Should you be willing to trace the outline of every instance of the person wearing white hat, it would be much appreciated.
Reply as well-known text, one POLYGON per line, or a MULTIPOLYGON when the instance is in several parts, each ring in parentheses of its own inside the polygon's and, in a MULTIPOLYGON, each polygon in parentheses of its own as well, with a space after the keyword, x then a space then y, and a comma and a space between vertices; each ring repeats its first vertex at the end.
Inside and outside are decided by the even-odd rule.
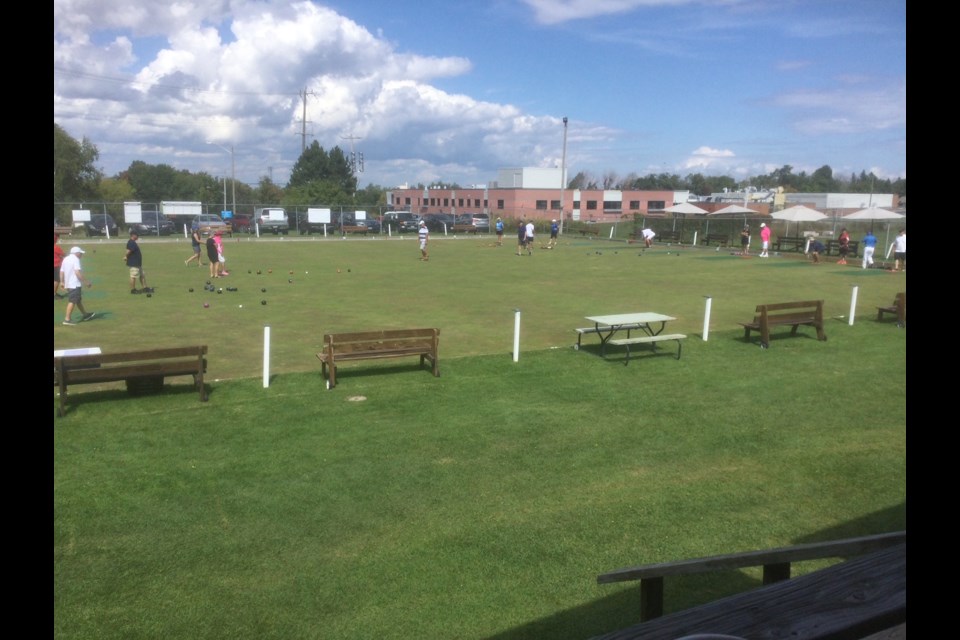
POLYGON ((68 303, 65 312, 64 320, 62 324, 66 326, 72 326, 78 324, 71 319, 74 306, 81 312, 80 322, 88 320, 94 317, 95 313, 86 311, 82 301, 82 286, 92 287, 90 282, 84 278, 81 268, 80 259, 85 252, 77 245, 70 249, 69 255, 64 258, 60 270, 60 284, 67 292, 68 303))
POLYGON ((425 222, 422 218, 419 223, 418 236, 419 237, 421 254, 420 261, 429 261, 427 246, 429 238, 429 231, 425 222))
POLYGON ((771 230, 765 223, 761 223, 760 235, 762 243, 762 249, 759 257, 767 258, 769 255, 768 251, 771 237, 771 230))

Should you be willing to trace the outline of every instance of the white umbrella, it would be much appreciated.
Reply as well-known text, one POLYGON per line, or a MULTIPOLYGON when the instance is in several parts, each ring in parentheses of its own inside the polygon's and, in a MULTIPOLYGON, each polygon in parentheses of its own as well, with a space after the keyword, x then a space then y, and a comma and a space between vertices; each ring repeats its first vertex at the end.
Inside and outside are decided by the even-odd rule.
POLYGON ((672 213, 703 215, 708 213, 706 210, 689 203, 681 203, 664 209, 665 212, 672 213))
POLYGON ((733 204, 713 212, 708 215, 734 214, 756 214, 757 212, 751 209, 738 205, 733 204))
POLYGON ((771 213, 771 217, 775 219, 797 222, 808 221, 817 221, 828 217, 821 212, 802 205, 796 205, 783 210, 771 213))
MULTIPOLYGON (((871 220, 871 233, 873 230, 873 220, 890 220, 902 218, 906 216, 878 207, 872 206, 865 209, 862 209, 846 216, 842 219, 863 220, 871 220)), ((889 240, 889 225, 887 231, 887 240, 889 240)))

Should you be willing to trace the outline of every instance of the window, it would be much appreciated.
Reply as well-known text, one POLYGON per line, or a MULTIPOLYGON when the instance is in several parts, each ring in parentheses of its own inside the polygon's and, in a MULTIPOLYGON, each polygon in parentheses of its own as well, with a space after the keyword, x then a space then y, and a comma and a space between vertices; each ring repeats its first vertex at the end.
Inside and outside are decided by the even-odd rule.
POLYGON ((550 208, 557 211, 560 210, 560 201, 558 200, 551 200, 551 203, 550 208))
POLYGON ((629 210, 632 211, 638 211, 640 208, 640 201, 639 201, 633 200, 635 201, 629 201, 629 210))
POLYGON ((480 207, 480 199, 478 198, 474 200, 474 206, 478 208, 480 207))
POLYGON ((449 198, 444 198, 443 201, 443 205, 444 207, 448 207, 449 205, 449 198))
POLYGON ((497 202, 497 209, 499 210, 503 210, 504 208, 504 200, 502 199, 498 199, 497 202))
POLYGON ((603 204, 604 212, 620 212, 622 209, 622 203, 619 201, 604 201, 603 204))
POLYGON ((664 201, 649 201, 647 210, 662 210, 666 208, 664 201))
POLYGON ((589 210, 593 210, 593 211, 597 210, 597 201, 592 200, 588 200, 586 204, 586 209, 589 210))
POLYGON ((547 201, 545 200, 536 200, 536 209, 539 210, 547 210, 547 201))
POLYGON ((573 200, 572 207, 574 209, 580 209, 581 204, 580 201, 576 200, 574 202, 573 200))

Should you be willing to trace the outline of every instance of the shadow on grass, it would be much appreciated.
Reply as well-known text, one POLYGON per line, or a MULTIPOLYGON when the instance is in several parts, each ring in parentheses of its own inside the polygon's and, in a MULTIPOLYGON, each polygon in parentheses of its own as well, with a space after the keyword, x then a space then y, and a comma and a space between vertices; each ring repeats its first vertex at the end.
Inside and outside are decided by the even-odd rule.
MULTIPOLYGON (((79 404, 94 403, 106 401, 127 400, 135 401, 139 398, 148 396, 167 395, 175 396, 186 395, 193 395, 199 403, 199 393, 198 388, 184 378, 184 383, 168 383, 156 390, 149 390, 141 389, 129 390, 120 387, 93 391, 75 391, 70 386, 64 406, 65 417, 69 416, 76 411, 79 404)), ((205 382, 204 385, 208 401, 215 395, 216 391, 212 385, 205 382)), ((117 384, 123 386, 122 382, 117 384)))
MULTIPOLYGON (((610 587, 619 591, 580 606, 571 608, 489 637, 485 640, 538 640, 544 638, 555 640, 580 640, 626 628, 640 622, 640 598, 639 581, 610 587)), ((682 610, 762 586, 760 570, 755 568, 753 577, 744 571, 719 571, 713 573, 674 577, 664 581, 664 614, 682 610)), ((804 544, 906 530, 906 502, 837 525, 794 540, 791 544, 804 544)), ((730 552, 747 551, 744 549, 731 549, 730 552)))

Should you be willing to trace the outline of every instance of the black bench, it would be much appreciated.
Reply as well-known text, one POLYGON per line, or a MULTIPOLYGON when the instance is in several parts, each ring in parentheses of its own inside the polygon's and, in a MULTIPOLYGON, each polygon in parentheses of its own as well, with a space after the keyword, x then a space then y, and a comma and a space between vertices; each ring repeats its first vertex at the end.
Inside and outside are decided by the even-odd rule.
POLYGON ((718 247, 723 246, 729 246, 729 237, 727 234, 715 233, 706 234, 701 238, 701 243, 708 247, 712 243, 716 243, 718 247))
POLYGON ((739 323, 745 328, 744 339, 749 342, 751 330, 759 330, 761 337, 760 347, 765 349, 769 347, 770 333, 772 328, 778 326, 791 326, 791 335, 796 335, 799 326, 803 325, 815 327, 817 335, 817 339, 823 341, 827 339, 823 328, 823 301, 819 300, 757 305, 753 321, 748 323, 739 323))
POLYGON ((420 356, 420 367, 427 361, 431 362, 433 375, 439 377, 438 354, 439 328, 424 328, 422 329, 384 330, 324 335, 323 351, 315 354, 322 364, 322 374, 326 380, 328 389, 333 389, 336 385, 336 368, 340 362, 369 359, 394 358, 408 356, 420 356))
POLYGON ((678 245, 681 241, 681 233, 678 231, 657 231, 654 240, 659 242, 678 243, 678 245))
POLYGON ((808 238, 801 236, 779 236, 776 241, 772 243, 775 251, 779 252, 787 249, 791 249, 798 252, 804 252, 808 238))
POLYGON ((906 318, 906 292, 899 292, 896 296, 892 305, 888 306, 881 306, 877 307, 877 321, 883 320, 885 314, 890 314, 895 316, 897 320, 897 326, 901 328, 905 328, 906 318))
MULTIPOLYGON (((835 240, 829 240, 825 243, 826 251, 826 255, 830 255, 835 252, 839 254, 839 249, 840 245, 839 241, 834 239, 835 240)), ((859 241, 851 240, 848 242, 849 248, 848 254, 853 257, 858 257, 859 241)))
POLYGON ((126 381, 128 392, 134 395, 162 388, 165 377, 191 375, 202 402, 207 400, 207 393, 203 380, 207 364, 206 357, 207 345, 198 346, 166 348, 125 352, 54 357, 54 385, 58 387, 59 397, 58 415, 62 417, 66 413, 67 388, 74 385, 126 381))
POLYGON ((599 583, 641 579, 641 624, 600 636, 593 640, 672 640, 694 634, 724 634, 739 638, 791 638, 797 640, 835 640, 860 638, 903 624, 906 618, 906 535, 906 531, 894 533, 712 557, 624 569, 598 576, 599 583), (764 586, 662 617, 663 578, 721 570, 731 570, 762 565, 764 586), (790 580, 791 562, 851 556, 856 557, 790 580))

